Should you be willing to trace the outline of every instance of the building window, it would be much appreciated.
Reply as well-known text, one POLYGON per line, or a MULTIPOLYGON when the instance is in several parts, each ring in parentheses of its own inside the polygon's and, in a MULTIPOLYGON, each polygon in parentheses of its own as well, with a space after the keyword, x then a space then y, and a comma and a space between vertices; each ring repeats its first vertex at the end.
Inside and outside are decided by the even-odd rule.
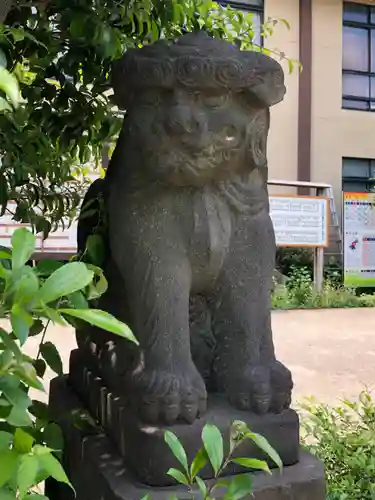
POLYGON ((263 21, 264 0, 241 0, 237 1, 233 0, 220 0, 219 3, 223 5, 228 5, 232 7, 247 13, 250 12, 253 14, 253 20, 254 32, 253 43, 261 46, 262 40, 261 33, 261 29, 263 21))
POLYGON ((372 192, 375 188, 375 160, 351 158, 343 158, 342 177, 342 190, 345 192, 372 192))
POLYGON ((364 5, 353 3, 344 3, 343 22, 343 108, 370 111, 375 111, 375 6, 364 5))

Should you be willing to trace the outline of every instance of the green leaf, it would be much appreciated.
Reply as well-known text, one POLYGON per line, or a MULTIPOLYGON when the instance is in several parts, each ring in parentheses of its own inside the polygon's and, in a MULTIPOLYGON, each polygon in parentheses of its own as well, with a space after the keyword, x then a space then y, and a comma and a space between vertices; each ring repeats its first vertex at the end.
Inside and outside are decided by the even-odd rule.
POLYGON ((14 435, 14 446, 16 451, 21 454, 26 454, 30 452, 32 448, 34 440, 34 438, 30 435, 20 428, 17 428, 14 435))
POLYGON ((9 349, 13 352, 15 356, 18 361, 22 358, 22 354, 19 347, 15 341, 11 338, 10 334, 0 327, 0 340, 3 342, 7 349, 9 349))
POLYGON ((56 347, 52 342, 46 342, 40 345, 40 352, 43 358, 46 362, 49 367, 58 375, 63 375, 63 364, 59 353, 56 347))
POLYGON ((95 234, 91 235, 87 238, 86 247, 87 253, 89 258, 92 263, 100 267, 103 263, 105 255, 105 248, 102 236, 95 234))
MULTIPOLYGON (((33 493, 28 495, 27 495, 26 499, 29 500, 49 500, 49 498, 45 496, 40 494, 33 493)), ((2 500, 1 498, 0 496, 0 500, 2 500)))
POLYGON ((42 466, 45 471, 53 478, 57 481, 64 483, 70 486, 74 490, 74 489, 69 480, 62 466, 58 460, 51 454, 44 454, 39 456, 39 462, 42 466))
POLYGON ((33 365, 37 374, 37 375, 39 378, 43 378, 45 374, 47 365, 46 364, 44 360, 39 358, 33 361, 33 365))
POLYGON ((32 405, 30 408, 30 413, 35 417, 41 420, 48 421, 51 419, 50 411, 48 405, 45 403, 40 401, 34 400, 32 401, 32 405))
POLYGON ((202 438, 204 446, 213 469, 216 475, 217 475, 223 462, 224 456, 223 438, 220 432, 217 427, 211 424, 206 424, 203 429, 202 434, 202 438))
POLYGON ((63 450, 64 440, 63 436, 62 431, 59 425, 51 421, 45 428, 43 432, 43 439, 47 445, 49 447, 55 451, 59 451, 63 450))
POLYGON ((0 96, 0 113, 5 111, 9 111, 13 109, 12 108, 6 99, 0 96))
POLYGON ((14 302, 22 304, 26 304, 35 298, 39 288, 39 281, 37 276, 32 268, 28 266, 23 267, 12 272, 11 278, 13 278, 15 273, 17 276, 21 270, 21 277, 15 276, 16 280, 12 284, 15 290, 14 297, 14 302))
POLYGON ((13 352, 9 349, 4 350, 0 355, 0 373, 6 373, 14 363, 15 360, 13 352))
POLYGON ((46 306, 44 309, 44 313, 53 323, 58 324, 63 326, 67 326, 67 323, 63 317, 54 309, 46 306))
POLYGON ((10 446, 13 441, 13 435, 8 432, 2 431, 0 431, 0 452, 2 452, 8 450, 9 450, 10 446))
POLYGON ((35 486, 37 478, 39 467, 39 458, 35 455, 25 455, 21 457, 20 464, 18 469, 17 478, 17 485, 19 489, 20 497, 22 500, 32 486, 35 486))
POLYGON ((17 470, 18 464, 18 457, 17 453, 12 450, 7 450, 0 453, 0 465, 1 463, 0 472, 0 487, 3 487, 11 478, 15 474, 17 470))
POLYGON ((19 88, 17 79, 3 67, 0 67, 0 89, 5 92, 11 101, 14 107, 17 107, 19 102, 19 88))
POLYGON ((239 500, 249 495, 252 491, 252 478, 250 474, 235 475, 233 479, 232 479, 224 497, 223 496, 224 500, 239 500))
POLYGON ((265 461, 256 459, 248 458, 236 458, 231 460, 231 462, 232 462, 247 468, 257 470, 261 470, 271 474, 268 464, 265 461))
POLYGON ((254 442, 265 454, 269 456, 281 470, 283 466, 281 459, 279 455, 263 436, 252 432, 246 433, 246 437, 254 442))
POLYGON ((194 479, 198 472, 203 469, 208 462, 208 458, 207 453, 204 447, 202 447, 197 453, 193 460, 193 461, 190 468, 190 475, 192 479, 194 479))
POLYGON ((196 477, 196 481, 200 490, 202 494, 202 497, 204 500, 207 496, 207 487, 204 481, 198 476, 196 477))
POLYGON ((7 67, 7 59, 5 54, 3 50, 1 48, 0 50, 0 67, 5 68, 7 67))
POLYGON ((84 288, 92 281, 94 274, 93 272, 88 270, 85 264, 81 262, 71 262, 58 269, 51 275, 47 279, 42 286, 37 296, 37 299, 46 303, 51 302, 61 297, 68 295, 84 288))
POLYGON ((27 339, 29 334, 29 330, 33 323, 33 317, 24 310, 18 304, 14 304, 11 311, 11 323, 13 332, 20 341, 21 347, 25 343, 27 339))
POLYGON ((77 291, 72 294, 70 294, 69 299, 70 303, 73 307, 75 309, 87 309, 89 306, 87 301, 85 297, 81 291, 77 291))
POLYGON ((43 322, 39 319, 36 319, 31 327, 30 326, 29 336, 35 336, 40 334, 44 330, 45 326, 43 322))
POLYGON ((23 362, 14 369, 14 373, 17 374, 22 381, 29 386, 33 388, 44 392, 44 388, 42 382, 38 378, 36 371, 33 365, 27 362, 23 362))
POLYGON ((50 259, 44 259, 46 260, 42 260, 37 264, 36 269, 37 273, 42 276, 49 276, 58 269, 64 266, 65 265, 61 262, 50 259))
POLYGON ((29 231, 25 228, 19 228, 13 233, 11 241, 12 243, 12 269, 20 269, 31 257, 35 250, 36 239, 34 235, 29 231))
POLYGON ((72 316, 80 319, 105 330, 120 336, 139 345, 139 344, 135 337, 128 326, 118 320, 110 314, 104 311, 97 309, 84 309, 80 310, 72 309, 59 309, 60 313, 72 316))
MULTIPOLYGON (((14 406, 11 411, 9 415, 6 419, 7 422, 12 425, 16 427, 28 427, 32 425, 32 421, 30 417, 26 408, 19 406, 14 406)), ((0 464, 1 462, 1 457, 0 459, 0 464)))
POLYGON ((15 500, 16 496, 15 492, 5 488, 0 488, 0 500, 15 500))
POLYGON ((172 477, 178 482, 187 486, 189 486, 189 481, 187 477, 180 471, 174 468, 170 468, 166 474, 172 477))
POLYGON ((188 467, 187 455, 181 443, 175 434, 170 431, 165 431, 164 435, 164 439, 166 443, 169 447, 175 457, 184 468, 184 470, 188 473, 189 470, 188 467))

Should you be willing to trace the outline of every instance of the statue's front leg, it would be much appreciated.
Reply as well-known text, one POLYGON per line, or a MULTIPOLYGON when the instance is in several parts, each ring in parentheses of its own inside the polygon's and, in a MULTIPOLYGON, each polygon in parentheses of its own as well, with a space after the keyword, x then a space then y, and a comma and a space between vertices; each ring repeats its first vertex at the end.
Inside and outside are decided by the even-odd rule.
POLYGON ((217 339, 217 349, 215 363, 215 370, 219 389, 227 393, 230 401, 236 407, 261 413, 272 412, 278 413, 289 406, 291 401, 292 380, 290 371, 276 359, 272 338, 270 306, 270 298, 274 265, 275 244, 272 224, 267 212, 256 216, 239 219, 234 233, 229 254, 217 284, 216 297, 213 306, 214 329, 217 339))
POLYGON ((129 308, 131 326, 140 343, 141 349, 138 361, 127 374, 127 392, 135 408, 143 420, 150 423, 174 423, 178 420, 193 422, 206 408, 206 390, 205 385, 192 360, 190 349, 189 324, 189 300, 191 276, 190 266, 183 251, 179 251, 179 245, 161 240, 149 239, 144 231, 139 238, 127 238, 122 250, 114 250, 114 258, 124 280, 129 308))

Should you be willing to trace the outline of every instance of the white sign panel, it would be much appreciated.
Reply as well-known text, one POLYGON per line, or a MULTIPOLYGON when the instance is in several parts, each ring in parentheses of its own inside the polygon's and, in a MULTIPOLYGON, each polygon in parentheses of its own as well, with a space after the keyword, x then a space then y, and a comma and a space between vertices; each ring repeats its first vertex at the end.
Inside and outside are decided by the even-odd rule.
POLYGON ((322 197, 296 196, 280 196, 270 196, 270 213, 275 232, 277 246, 316 247, 327 247, 328 241, 329 199, 322 197))

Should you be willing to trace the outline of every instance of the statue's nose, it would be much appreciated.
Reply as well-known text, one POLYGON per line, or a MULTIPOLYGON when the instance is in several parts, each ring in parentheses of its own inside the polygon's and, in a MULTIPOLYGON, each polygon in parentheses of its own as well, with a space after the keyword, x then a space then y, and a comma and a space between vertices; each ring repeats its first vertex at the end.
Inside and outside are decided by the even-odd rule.
POLYGON ((197 112, 190 106, 183 104, 176 104, 170 108, 165 120, 165 128, 169 134, 179 136, 182 140, 187 139, 199 140, 199 137, 202 133, 203 129, 203 123, 201 118, 197 112))

